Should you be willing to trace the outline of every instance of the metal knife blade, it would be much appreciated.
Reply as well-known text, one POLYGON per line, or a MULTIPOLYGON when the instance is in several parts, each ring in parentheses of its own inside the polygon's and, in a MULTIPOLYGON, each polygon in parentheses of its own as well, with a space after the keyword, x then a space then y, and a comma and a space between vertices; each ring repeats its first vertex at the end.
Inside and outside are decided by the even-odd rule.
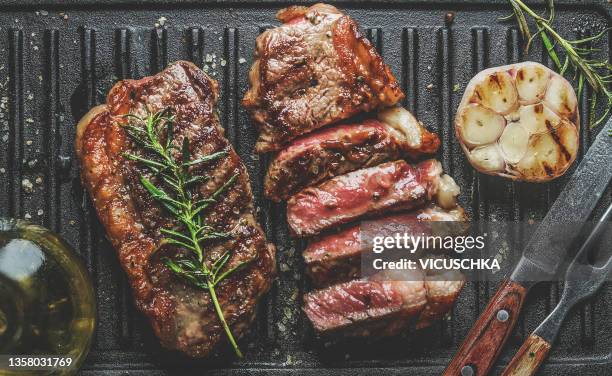
POLYGON ((580 229, 576 224, 587 220, 612 178, 612 117, 600 131, 587 153, 543 220, 535 230, 524 250, 523 255, 511 275, 510 279, 517 282, 536 282, 554 275, 568 251, 572 242, 578 234, 580 229))

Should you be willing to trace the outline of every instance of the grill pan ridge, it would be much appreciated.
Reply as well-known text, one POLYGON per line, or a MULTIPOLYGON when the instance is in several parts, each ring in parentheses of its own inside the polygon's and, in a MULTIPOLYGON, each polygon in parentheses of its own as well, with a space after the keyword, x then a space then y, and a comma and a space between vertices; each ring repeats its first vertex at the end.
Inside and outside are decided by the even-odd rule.
MULTIPOLYGON (((300 309, 302 294, 312 288, 304 275, 300 253, 305 243, 289 238, 283 204, 275 204, 262 197, 263 177, 270 157, 253 154, 256 132, 239 102, 248 86, 248 71, 253 60, 255 36, 275 24, 274 15, 277 9, 297 2, 263 1, 201 3, 164 1, 66 1, 60 7, 47 0, 41 2, 8 0, 0 4, 0 193, 0 216, 27 218, 59 233, 80 252, 93 278, 97 296, 99 320, 91 352, 81 374, 86 375, 173 375, 178 374, 253 375, 435 375, 439 375, 498 285, 494 282, 467 283, 450 317, 423 331, 381 341, 355 340, 326 341, 316 338, 300 309), (193 61, 220 82, 221 94, 218 108, 227 135, 249 170, 259 216, 270 240, 278 246, 279 277, 259 307, 258 318, 241 343, 247 357, 238 361, 226 355, 206 360, 193 360, 161 348, 144 317, 134 308, 127 281, 91 205, 80 184, 73 148, 76 123, 88 109, 102 101, 115 80, 153 74, 179 58, 193 61), (159 27, 154 26, 162 16, 167 20, 159 27), (25 180, 33 184, 31 193, 25 180)), ((473 75, 484 68, 524 60, 520 34, 514 23, 497 21, 511 11, 506 1, 439 0, 391 2, 338 1, 333 3, 356 19, 402 84, 407 97, 404 103, 429 129, 438 133, 443 143, 438 157, 463 190, 459 199, 473 220, 522 220, 542 218, 569 176, 541 185, 516 183, 476 173, 465 159, 453 132, 452 121, 464 87, 473 75), (448 12, 455 17, 448 23, 448 12)), ((612 301, 612 286, 608 283, 593 299, 570 315, 548 360, 540 374, 612 375, 612 318, 608 302, 612 301)), ((609 25, 612 7, 605 1, 561 1, 557 3, 557 28, 566 37, 584 37, 609 25)), ((528 333, 542 321, 558 301, 561 283, 539 285, 531 292, 523 313, 494 372, 499 373, 528 333)), ((581 100, 581 145, 589 145, 598 130, 588 128, 590 91, 586 89, 581 100)), ((553 66, 542 46, 536 43, 528 58, 553 66)), ((609 31, 601 56, 610 56, 612 36, 609 31)), ((600 207, 612 201, 611 192, 607 192, 600 207)))

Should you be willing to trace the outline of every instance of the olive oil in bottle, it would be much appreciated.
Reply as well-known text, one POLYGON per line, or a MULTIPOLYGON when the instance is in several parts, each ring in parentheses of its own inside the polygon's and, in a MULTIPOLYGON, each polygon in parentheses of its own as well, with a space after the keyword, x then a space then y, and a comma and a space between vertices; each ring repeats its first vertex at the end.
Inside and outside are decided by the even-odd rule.
POLYGON ((74 374, 88 353, 95 324, 96 313, 94 292, 90 278, 83 264, 71 247, 54 234, 44 228, 21 221, 0 219, 0 375, 69 375, 74 374), (42 356, 43 360, 24 362, 27 357, 42 356))

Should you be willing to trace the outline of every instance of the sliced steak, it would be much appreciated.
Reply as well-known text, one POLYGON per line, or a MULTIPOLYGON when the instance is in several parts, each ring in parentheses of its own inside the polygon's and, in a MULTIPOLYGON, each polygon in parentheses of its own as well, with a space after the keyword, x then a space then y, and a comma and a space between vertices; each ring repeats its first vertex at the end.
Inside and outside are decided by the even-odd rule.
POLYGON ((317 332, 325 335, 364 336, 381 337, 395 335, 407 328, 423 328, 450 311, 464 284, 464 278, 460 273, 451 271, 435 276, 429 276, 418 270, 413 271, 400 271, 403 275, 398 278, 386 276, 379 279, 356 280, 335 285, 306 294, 304 298, 304 311, 317 332))
POLYGON ((407 156, 414 158, 436 152, 440 143, 437 135, 429 132, 411 116, 398 127, 396 122, 387 123, 372 119, 368 119, 358 123, 338 125, 311 133, 295 140, 277 155, 271 163, 265 179, 265 193, 268 198, 278 202, 286 199, 300 190, 329 178, 366 167, 374 166, 384 162, 407 156))
POLYGON ((255 61, 250 72, 250 90, 244 95, 243 104, 261 131, 256 146, 257 153, 279 150, 291 140, 313 130, 362 112, 396 104, 404 97, 397 81, 374 47, 359 30, 355 21, 332 6, 324 4, 317 4, 310 7, 294 6, 279 11, 276 16, 284 25, 265 31, 256 40, 255 61))
POLYGON ((290 198, 287 204, 287 218, 292 234, 298 237, 311 236, 338 225, 369 215, 380 213, 412 209, 439 195, 439 187, 445 188, 452 179, 446 175, 442 180, 442 169, 440 162, 432 159, 413 166, 402 160, 387 163, 338 176, 313 187, 306 188, 290 198))
POLYGON ((81 165, 81 178, 92 199, 93 204, 110 240, 117 251, 121 265, 129 277, 137 307, 149 318, 155 332, 165 347, 182 351, 191 356, 200 357, 207 355, 227 339, 207 291, 196 288, 177 278, 158 257, 158 252, 168 255, 181 251, 164 246, 153 255, 162 240, 160 229, 179 225, 144 188, 139 179, 142 174, 157 182, 142 165, 126 159, 123 153, 139 154, 145 152, 126 135, 123 125, 128 119, 125 114, 145 116, 148 111, 153 113, 168 108, 174 116, 174 137, 180 146, 184 137, 189 136, 191 153, 194 158, 225 150, 225 157, 194 167, 194 175, 207 175, 211 179, 194 187, 194 199, 208 197, 236 173, 239 178, 202 214, 205 221, 217 231, 232 233, 232 238, 205 243, 206 262, 217 260, 227 249, 233 251, 227 267, 232 267, 244 261, 250 261, 247 267, 225 279, 216 289, 221 307, 234 335, 240 337, 254 318, 257 300, 269 289, 275 273, 275 257, 273 245, 267 242, 262 229, 255 219, 252 194, 247 171, 224 135, 215 111, 219 91, 217 83, 189 62, 176 62, 157 75, 137 80, 122 80, 112 88, 105 104, 92 109, 78 124, 76 149, 81 165))
POLYGON ((434 231, 437 236, 455 235, 466 230, 465 226, 454 223, 467 221, 464 210, 460 207, 450 210, 446 210, 434 205, 429 206, 412 212, 397 214, 374 219, 366 224, 362 223, 345 229, 337 233, 327 235, 309 244, 303 253, 307 273, 316 287, 321 287, 361 277, 362 253, 373 251, 367 237, 371 240, 372 236, 391 236, 399 232, 410 232, 417 235, 431 235, 434 231), (368 233, 369 229, 377 229, 376 234, 368 233), (444 222, 437 226, 432 226, 432 222, 444 222))

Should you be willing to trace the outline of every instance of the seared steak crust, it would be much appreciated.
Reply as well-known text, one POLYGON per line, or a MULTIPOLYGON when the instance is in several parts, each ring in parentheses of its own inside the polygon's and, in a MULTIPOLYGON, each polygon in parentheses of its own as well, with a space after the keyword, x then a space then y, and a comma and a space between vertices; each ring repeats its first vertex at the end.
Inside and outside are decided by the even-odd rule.
POLYGON ((358 123, 337 125, 317 131, 295 140, 278 154, 271 163, 265 178, 264 187, 266 196, 276 202, 287 199, 291 195, 308 186, 313 185, 329 178, 362 168, 374 166, 390 160, 395 160, 406 155, 413 157, 420 155, 435 153, 438 147, 436 143, 424 145, 417 150, 413 149, 403 133, 384 123, 377 120, 368 119, 358 123))
POLYGON ((437 193, 439 179, 442 169, 440 162, 432 159, 413 166, 402 160, 395 161, 356 171, 330 179, 316 186, 306 188, 290 198, 287 204, 287 219, 292 234, 299 237, 312 236, 332 227, 369 215, 392 211, 408 210, 422 205, 437 193))
MULTIPOLYGON (((463 222, 467 220, 464 210, 460 207, 450 210, 445 210, 433 204, 414 211, 386 216, 371 220, 367 225, 359 224, 325 236, 310 243, 303 252, 303 256, 307 273, 315 286, 322 287, 360 277, 361 257, 364 252, 371 252, 371 244, 365 244, 364 236, 392 236, 401 229, 404 233, 409 230, 418 235, 423 234, 431 234, 434 229, 430 222, 463 222), (378 229, 376 234, 363 234, 364 226, 370 229, 378 229)), ((455 226, 450 223, 442 223, 441 230, 445 233, 436 230, 436 235, 454 235, 459 231, 464 230, 464 226, 455 226)))
POLYGON ((293 6, 278 12, 277 17, 284 24, 261 34, 256 41, 255 61, 250 72, 251 89, 244 95, 243 104, 261 131, 256 146, 257 153, 279 150, 294 138, 326 125, 349 117, 363 111, 369 111, 398 103, 404 96, 397 81, 371 43, 361 34, 355 21, 332 6, 323 4, 317 4, 310 7, 293 6))
POLYGON ((142 116, 168 108, 175 117, 174 130, 175 142, 180 145, 184 136, 189 136, 191 152, 194 158, 223 150, 229 152, 223 158, 194 168, 194 174, 206 174, 212 178, 194 189, 195 199, 207 197, 236 173, 239 178, 203 215, 214 230, 230 232, 233 236, 228 240, 219 240, 204 245, 208 261, 215 260, 227 250, 233 251, 228 267, 250 260, 249 266, 226 279, 216 289, 225 316, 235 336, 241 337, 254 317, 257 300, 268 290, 275 273, 274 247, 266 241, 264 234, 254 215, 253 199, 247 171, 224 135, 214 110, 218 95, 218 85, 192 63, 176 62, 159 74, 139 80, 127 80, 117 83, 109 93, 106 104, 93 109, 80 121, 77 133, 76 148, 81 164, 81 176, 109 238, 118 253, 120 262, 128 275, 137 307, 149 318, 155 332, 165 347, 182 351, 191 356, 200 357, 208 355, 226 338, 207 291, 196 288, 178 279, 161 261, 159 255, 171 255, 179 250, 164 246, 156 251, 161 239, 160 228, 177 225, 164 209, 147 193, 139 180, 139 175, 145 175, 157 184, 162 184, 138 164, 124 158, 123 153, 142 154, 143 150, 128 138, 123 127, 128 113, 142 116))

